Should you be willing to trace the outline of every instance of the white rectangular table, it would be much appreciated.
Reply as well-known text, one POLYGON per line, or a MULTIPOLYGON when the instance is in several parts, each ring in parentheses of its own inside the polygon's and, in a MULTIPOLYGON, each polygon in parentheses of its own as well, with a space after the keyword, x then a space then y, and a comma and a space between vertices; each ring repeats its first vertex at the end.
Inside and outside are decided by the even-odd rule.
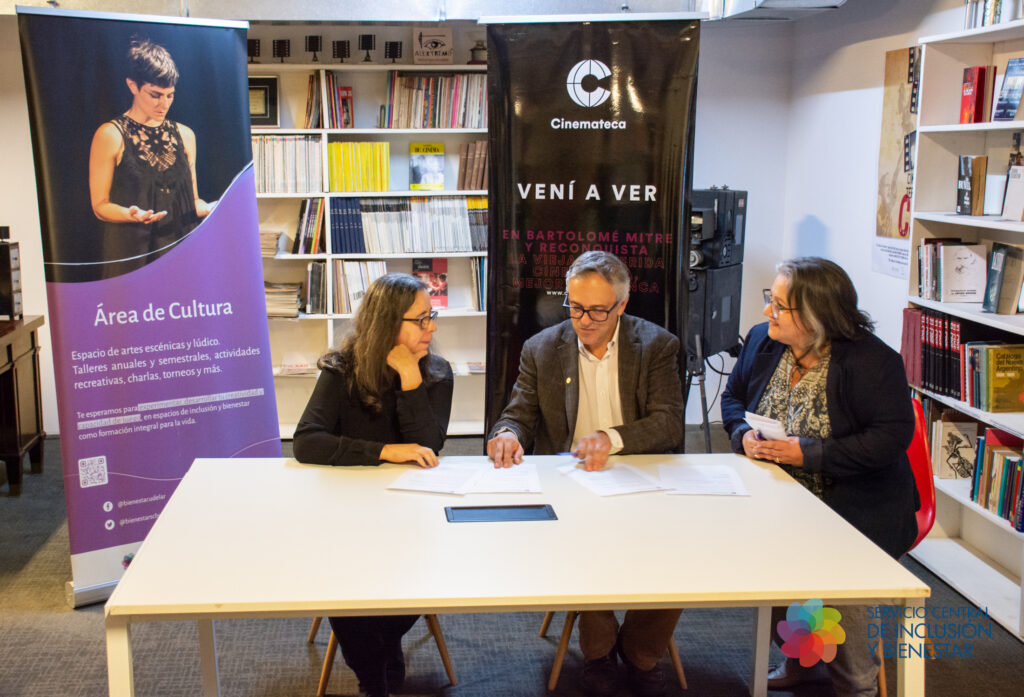
MULTIPOLYGON (((654 455, 617 458, 656 474, 659 463, 726 464, 737 469, 751 495, 747 497, 679 496, 658 492, 599 498, 555 470, 567 458, 535 456, 544 493, 453 496, 394 491, 385 488, 407 468, 393 465, 359 468, 313 466, 282 459, 197 459, 180 484, 105 607, 110 696, 134 695, 129 626, 144 621, 195 619, 199 625, 203 695, 219 694, 213 620, 223 618, 490 612, 732 606, 756 608, 751 691, 757 697, 765 696, 771 607, 820 597, 826 604, 892 603, 922 607, 929 588, 775 466, 725 455, 654 455), (558 521, 447 523, 444 506, 548 502, 558 515, 558 521)), ((924 695, 924 662, 920 656, 900 659, 897 680, 899 695, 920 697, 924 695)))

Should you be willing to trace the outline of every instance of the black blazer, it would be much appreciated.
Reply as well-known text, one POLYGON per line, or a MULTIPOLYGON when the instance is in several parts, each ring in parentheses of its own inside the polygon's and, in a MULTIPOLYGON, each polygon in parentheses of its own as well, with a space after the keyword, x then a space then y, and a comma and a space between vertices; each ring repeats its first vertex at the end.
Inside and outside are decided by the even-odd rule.
MULTIPOLYGON (((619 318, 618 375, 623 424, 614 428, 624 440, 621 454, 674 452, 682 441, 682 392, 678 360, 679 340, 662 328, 643 319, 624 314, 619 318)), ((569 319, 538 333, 525 342, 520 361, 519 373, 509 403, 492 429, 490 437, 504 429, 513 430, 526 451, 536 454, 553 454, 570 449, 576 424, 579 398, 577 336, 569 319)))
MULTIPOLYGON (((805 470, 824 474, 824 502, 895 558, 906 552, 917 536, 916 513, 920 503, 906 451, 914 434, 914 415, 901 356, 872 334, 866 332, 853 341, 833 340, 826 392, 832 435, 830 439, 800 438, 805 470)), ((723 394, 721 406, 723 424, 730 435, 733 451, 743 454, 742 436, 750 428, 743 419, 745 411, 754 412, 786 348, 769 337, 767 322, 750 330, 723 394)))

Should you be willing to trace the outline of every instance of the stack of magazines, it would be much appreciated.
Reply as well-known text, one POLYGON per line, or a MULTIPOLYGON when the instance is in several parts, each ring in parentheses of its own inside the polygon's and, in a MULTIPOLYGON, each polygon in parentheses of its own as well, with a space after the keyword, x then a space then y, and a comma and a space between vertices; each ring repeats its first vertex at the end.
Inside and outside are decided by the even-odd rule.
POLYGON ((298 317, 301 283, 274 283, 264 282, 267 311, 268 317, 298 317))

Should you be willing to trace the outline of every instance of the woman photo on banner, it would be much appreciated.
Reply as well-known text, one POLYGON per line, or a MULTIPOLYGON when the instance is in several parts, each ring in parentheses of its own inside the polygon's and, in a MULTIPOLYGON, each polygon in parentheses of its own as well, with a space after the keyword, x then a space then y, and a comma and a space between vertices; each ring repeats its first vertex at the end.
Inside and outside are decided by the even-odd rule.
POLYGON ((100 126, 93 136, 89 159, 89 187, 93 213, 102 223, 104 258, 111 261, 122 260, 162 250, 180 240, 208 215, 215 205, 199 198, 196 180, 196 136, 188 126, 166 119, 173 101, 179 74, 171 55, 165 48, 149 40, 132 37, 128 54, 128 74, 125 81, 133 100, 127 111, 100 126))

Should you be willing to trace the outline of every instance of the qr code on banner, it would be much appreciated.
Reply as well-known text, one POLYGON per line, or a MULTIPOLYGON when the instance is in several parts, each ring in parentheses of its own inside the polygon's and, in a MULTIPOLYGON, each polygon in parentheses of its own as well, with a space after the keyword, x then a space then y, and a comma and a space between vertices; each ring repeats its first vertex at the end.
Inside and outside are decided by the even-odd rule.
POLYGON ((105 455, 96 457, 80 459, 78 463, 80 486, 84 488, 105 485, 108 483, 107 463, 105 455))

